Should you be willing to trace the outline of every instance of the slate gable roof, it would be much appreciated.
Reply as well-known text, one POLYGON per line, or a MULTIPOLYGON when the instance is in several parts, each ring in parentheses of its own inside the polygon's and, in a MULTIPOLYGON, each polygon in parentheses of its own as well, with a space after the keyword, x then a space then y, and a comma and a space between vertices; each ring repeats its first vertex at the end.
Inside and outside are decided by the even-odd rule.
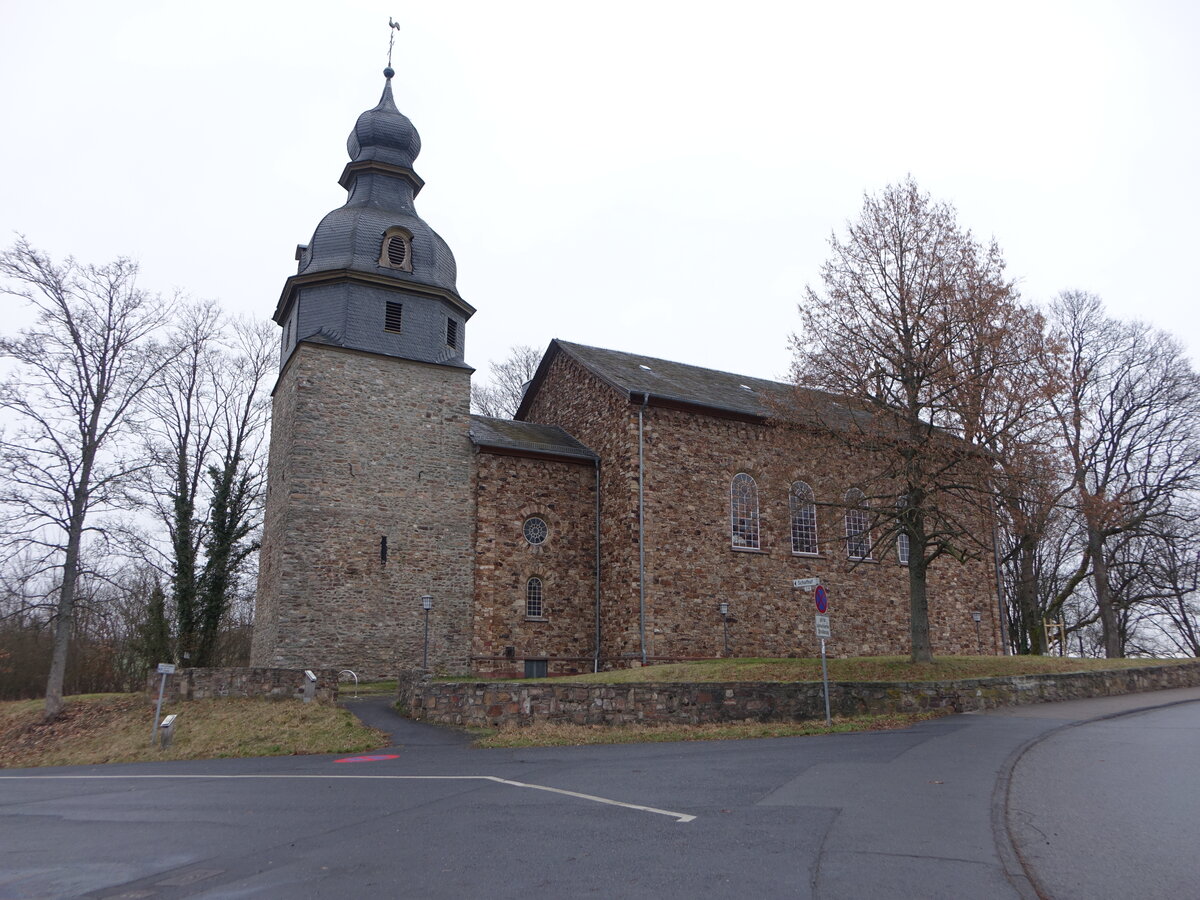
POLYGON ((534 455, 591 461, 597 459, 598 455, 558 426, 546 425, 472 415, 469 433, 472 443, 478 446, 521 455, 534 455))
MULTIPOLYGON (((641 402, 643 394, 647 396, 651 405, 679 405, 711 410, 719 414, 761 419, 779 415, 796 402, 797 388, 793 385, 656 358, 572 343, 554 338, 547 350, 516 414, 516 418, 523 417, 557 353, 564 353, 601 380, 622 394, 631 402, 641 402)), ((843 420, 848 426, 852 417, 870 418, 866 412, 855 412, 831 395, 816 391, 804 391, 807 407, 829 421, 843 420)))

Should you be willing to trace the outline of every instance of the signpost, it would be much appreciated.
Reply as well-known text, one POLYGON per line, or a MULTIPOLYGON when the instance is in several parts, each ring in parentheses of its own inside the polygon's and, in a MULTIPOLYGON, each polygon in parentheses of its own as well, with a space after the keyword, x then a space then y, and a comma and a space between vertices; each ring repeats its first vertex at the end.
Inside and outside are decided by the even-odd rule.
POLYGON ((821 652, 826 722, 827 727, 831 727, 831 722, 828 675, 826 653, 826 640, 831 638, 830 616, 826 614, 828 607, 828 595, 823 586, 817 583, 814 593, 814 600, 817 611, 815 618, 815 631, 821 642, 821 652))
POLYGON ((165 685, 167 676, 175 673, 177 667, 173 664, 167 663, 159 663, 157 666, 157 672, 161 675, 159 692, 154 719, 152 723, 152 734, 151 743, 154 744, 157 733, 160 714, 165 690, 165 685))
POLYGON ((819 578, 804 578, 800 579, 794 579, 792 583, 794 589, 813 589, 819 586, 820 582, 819 578))

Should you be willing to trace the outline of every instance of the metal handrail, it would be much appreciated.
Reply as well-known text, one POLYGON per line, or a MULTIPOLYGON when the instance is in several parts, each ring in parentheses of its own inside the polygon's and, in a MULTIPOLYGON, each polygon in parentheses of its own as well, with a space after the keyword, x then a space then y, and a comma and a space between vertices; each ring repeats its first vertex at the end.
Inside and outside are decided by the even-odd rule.
POLYGON ((357 692, 359 681, 357 674, 353 670, 345 669, 338 672, 338 679, 340 680, 341 676, 349 673, 354 679, 355 686, 354 699, 358 698, 357 692))

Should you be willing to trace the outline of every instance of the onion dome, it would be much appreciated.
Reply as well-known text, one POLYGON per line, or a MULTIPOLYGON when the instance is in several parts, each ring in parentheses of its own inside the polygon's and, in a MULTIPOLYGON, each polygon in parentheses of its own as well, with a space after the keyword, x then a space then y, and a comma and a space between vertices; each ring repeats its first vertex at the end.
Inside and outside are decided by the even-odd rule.
POLYGON ((390 67, 384 71, 387 80, 378 105, 360 115, 347 140, 347 150, 353 162, 373 160, 411 169, 421 147, 420 137, 411 121, 397 109, 393 98, 391 84, 392 71, 390 67))

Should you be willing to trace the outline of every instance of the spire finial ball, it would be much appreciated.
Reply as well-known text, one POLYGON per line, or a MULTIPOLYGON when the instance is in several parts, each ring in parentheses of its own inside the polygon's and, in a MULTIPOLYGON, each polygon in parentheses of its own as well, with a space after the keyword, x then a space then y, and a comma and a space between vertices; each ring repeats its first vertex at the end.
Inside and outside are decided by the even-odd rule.
POLYGON ((391 79, 395 73, 392 67, 388 66, 382 71, 386 78, 391 79))

